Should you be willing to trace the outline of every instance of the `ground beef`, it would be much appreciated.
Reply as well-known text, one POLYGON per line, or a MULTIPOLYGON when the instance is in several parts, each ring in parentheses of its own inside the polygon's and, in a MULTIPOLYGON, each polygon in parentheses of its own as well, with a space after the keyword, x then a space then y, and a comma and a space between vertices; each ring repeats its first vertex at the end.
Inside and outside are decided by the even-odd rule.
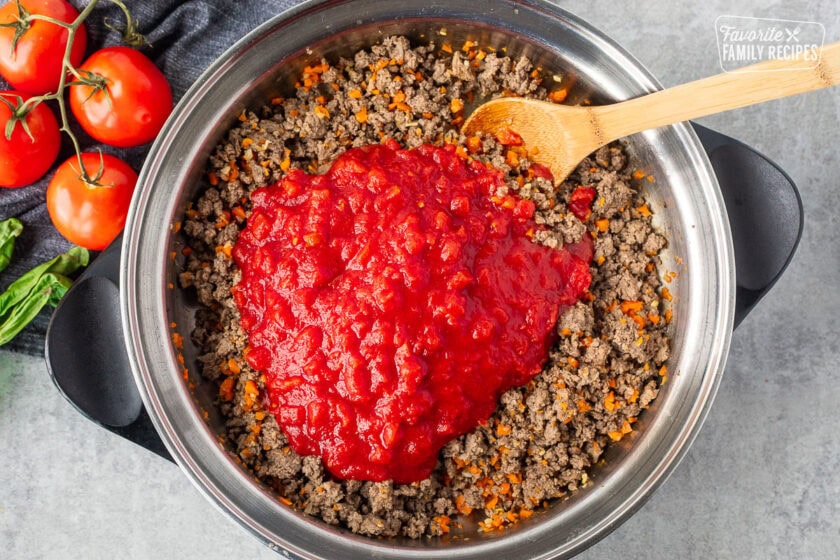
POLYGON ((472 516, 484 531, 503 529, 586 485, 606 446, 631 432, 639 414, 657 396, 669 354, 667 292, 661 288, 659 252, 668 241, 651 226, 651 214, 638 188, 645 176, 633 171, 623 146, 616 142, 593 153, 558 187, 534 173, 524 148, 506 148, 490 137, 467 139, 459 131, 465 106, 489 97, 513 94, 547 98, 540 74, 526 58, 506 57, 472 44, 454 48, 444 44, 411 45, 404 37, 390 37, 349 59, 327 60, 306 68, 292 96, 268 100, 264 106, 244 113, 210 159, 206 183, 184 218, 183 231, 188 241, 180 283, 184 289, 194 290, 201 305, 191 339, 203 351, 198 364, 203 376, 219 385, 219 407, 226 420, 226 439, 232 453, 255 477, 276 490, 279 500, 303 512, 364 535, 420 537, 456 533, 465 516, 472 516), (314 173, 327 169, 335 157, 348 148, 378 142, 387 137, 411 147, 426 143, 456 143, 468 154, 505 171, 508 190, 535 202, 535 220, 546 228, 534 233, 534 241, 554 248, 591 234, 595 247, 590 295, 561 315, 557 325, 558 339, 542 372, 527 385, 505 392, 489 422, 443 447, 435 472, 426 480, 402 485, 333 479, 317 457, 301 457, 292 451, 274 418, 264 411, 260 397, 265 381, 243 359, 247 343, 230 290, 240 276, 229 254, 249 213, 249 192, 278 180, 293 167, 314 173), (597 189, 591 215, 583 222, 565 207, 571 191, 581 185, 597 189))

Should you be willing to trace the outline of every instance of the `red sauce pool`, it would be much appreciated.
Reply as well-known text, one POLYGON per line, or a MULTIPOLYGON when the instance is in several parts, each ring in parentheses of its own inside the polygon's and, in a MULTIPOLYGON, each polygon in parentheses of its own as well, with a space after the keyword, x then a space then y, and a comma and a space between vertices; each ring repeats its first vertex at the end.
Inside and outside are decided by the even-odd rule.
POLYGON ((503 183, 501 171, 458 158, 452 147, 423 146, 405 151, 394 142, 351 149, 340 156, 326 174, 313 176, 293 170, 280 182, 252 193, 253 211, 232 253, 243 275, 233 292, 251 347, 246 356, 251 366, 265 374, 269 408, 298 454, 322 456, 327 468, 337 477, 403 483, 428 477, 444 444, 487 420, 504 390, 529 382, 546 361, 558 315, 587 291, 590 281, 591 240, 557 250, 534 244, 525 234, 536 229, 533 203, 514 197, 490 198, 503 183))

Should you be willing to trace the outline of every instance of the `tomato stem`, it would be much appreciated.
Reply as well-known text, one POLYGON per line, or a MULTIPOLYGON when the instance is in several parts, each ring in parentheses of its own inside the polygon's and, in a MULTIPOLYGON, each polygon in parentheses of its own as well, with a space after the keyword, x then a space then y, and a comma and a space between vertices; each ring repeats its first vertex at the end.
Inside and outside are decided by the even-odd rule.
MULTIPOLYGON (((82 160, 81 152, 81 148, 77 138, 70 128, 63 92, 65 88, 67 72, 62 72, 57 90, 54 94, 59 106, 60 116, 62 125, 61 130, 65 132, 69 137, 74 147, 78 163, 80 167, 82 179, 87 181, 89 177, 82 160)), ((82 25, 94 8, 99 2, 99 0, 91 0, 80 13, 70 26, 62 64, 63 69, 74 69, 70 57, 77 29, 82 25)))
POLYGON ((50 23, 69 30, 72 26, 72 23, 68 23, 64 21, 53 18, 52 17, 40 14, 30 14, 26 17, 30 20, 38 20, 50 23))
POLYGON ((124 13, 126 21, 124 29, 113 24, 106 18, 103 23, 110 29, 118 31, 122 33, 124 42, 133 47, 137 48, 149 45, 145 37, 138 32, 133 18, 127 6, 120 0, 109 0, 114 4, 118 6, 124 13))
POLYGON ((11 45, 11 54, 14 54, 20 39, 30 27, 31 16, 29 12, 20 2, 20 0, 15 0, 18 11, 18 14, 16 20, 11 22, 0 24, 0 27, 14 28, 14 34, 11 45))
POLYGON ((15 102, 13 103, 7 99, 7 94, 0 94, 0 101, 10 110, 12 114, 6 124, 5 132, 5 137, 7 141, 11 141, 12 135, 15 127, 19 124, 34 144, 35 140, 26 120, 26 116, 32 108, 25 108, 21 95, 15 95, 15 102))

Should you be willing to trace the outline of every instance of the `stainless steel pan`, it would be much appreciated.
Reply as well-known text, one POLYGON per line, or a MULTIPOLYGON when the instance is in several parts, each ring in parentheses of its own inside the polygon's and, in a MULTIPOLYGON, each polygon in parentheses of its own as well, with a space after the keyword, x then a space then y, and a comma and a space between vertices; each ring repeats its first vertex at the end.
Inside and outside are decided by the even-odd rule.
POLYGON ((217 438, 224 425, 213 404, 215 393, 194 367, 197 350, 188 343, 196 304, 187 293, 167 286, 175 282, 179 266, 169 258, 184 242, 171 228, 198 190, 209 153, 242 109, 289 90, 302 67, 321 58, 350 54, 388 34, 405 34, 421 42, 441 36, 456 46, 468 38, 531 57, 549 71, 575 77, 578 98, 589 97, 595 104, 629 98, 658 89, 658 83, 635 59, 601 33, 548 1, 400 0, 335 0, 305 4, 279 15, 248 35, 210 66, 181 101, 147 157, 122 241, 100 257, 56 311, 47 341, 48 363, 59 387, 88 417, 174 460, 210 500, 270 547, 304 558, 565 558, 599 539, 628 517, 674 468, 700 429, 722 376, 733 327, 778 278, 795 249, 801 228, 801 206, 795 188, 779 169, 744 145, 708 130, 700 130, 703 145, 690 124, 680 124, 629 137, 629 149, 658 180, 647 192, 659 226, 670 240, 664 268, 681 272, 671 287, 675 302, 669 381, 652 407, 641 416, 635 435, 609 447, 605 467, 594 470, 590 486, 506 533, 488 535, 467 529, 469 539, 373 540, 336 530, 284 506, 240 468, 217 438), (174 322, 185 341, 184 353, 196 390, 189 391, 176 360, 169 325, 174 322), (85 358, 77 357, 80 344, 91 347, 85 358), (130 370, 134 383, 120 383, 130 370), (727 206, 735 217, 730 229, 727 206))

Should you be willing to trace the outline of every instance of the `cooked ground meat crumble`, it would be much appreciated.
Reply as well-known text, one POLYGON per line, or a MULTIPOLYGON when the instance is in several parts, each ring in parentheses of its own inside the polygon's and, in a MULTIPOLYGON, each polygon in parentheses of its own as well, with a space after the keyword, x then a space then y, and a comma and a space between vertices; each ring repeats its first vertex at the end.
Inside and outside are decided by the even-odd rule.
POLYGON ((195 290, 202 305, 192 339, 203 352, 199 362, 204 376, 219 383, 219 406, 226 419, 227 442, 243 465, 260 480, 276 490, 280 501, 325 521, 364 535, 420 537, 455 533, 464 516, 472 515, 482 531, 496 530, 517 522, 587 484, 591 467, 597 464, 608 444, 630 433, 639 414, 656 397, 669 354, 667 292, 661 289, 658 254, 667 240, 652 228, 650 214, 621 144, 616 143, 592 153, 558 189, 534 171, 524 149, 505 147, 491 137, 465 138, 459 131, 465 104, 500 95, 524 95, 561 102, 562 96, 541 87, 540 74, 526 58, 512 59, 468 43, 461 51, 433 44, 412 47, 405 37, 391 37, 349 59, 328 61, 306 68, 293 97, 273 99, 254 112, 244 112, 210 160, 206 187, 188 211, 182 227, 190 243, 180 285, 195 290), (349 148, 378 142, 390 137, 404 145, 456 143, 464 153, 505 171, 509 190, 536 203, 535 221, 548 227, 534 233, 534 241, 554 248, 591 234, 595 249, 590 296, 567 310, 557 322, 558 340, 542 372, 526 386, 506 391, 490 421, 444 446, 434 473, 423 481, 401 485, 333 479, 318 457, 296 455, 272 416, 266 412, 261 398, 264 382, 242 357, 248 342, 230 291, 240 275, 229 254, 249 213, 248 193, 280 179, 291 168, 322 173, 337 155, 349 148), (587 221, 581 221, 565 206, 573 188, 593 186, 597 194, 587 221))

